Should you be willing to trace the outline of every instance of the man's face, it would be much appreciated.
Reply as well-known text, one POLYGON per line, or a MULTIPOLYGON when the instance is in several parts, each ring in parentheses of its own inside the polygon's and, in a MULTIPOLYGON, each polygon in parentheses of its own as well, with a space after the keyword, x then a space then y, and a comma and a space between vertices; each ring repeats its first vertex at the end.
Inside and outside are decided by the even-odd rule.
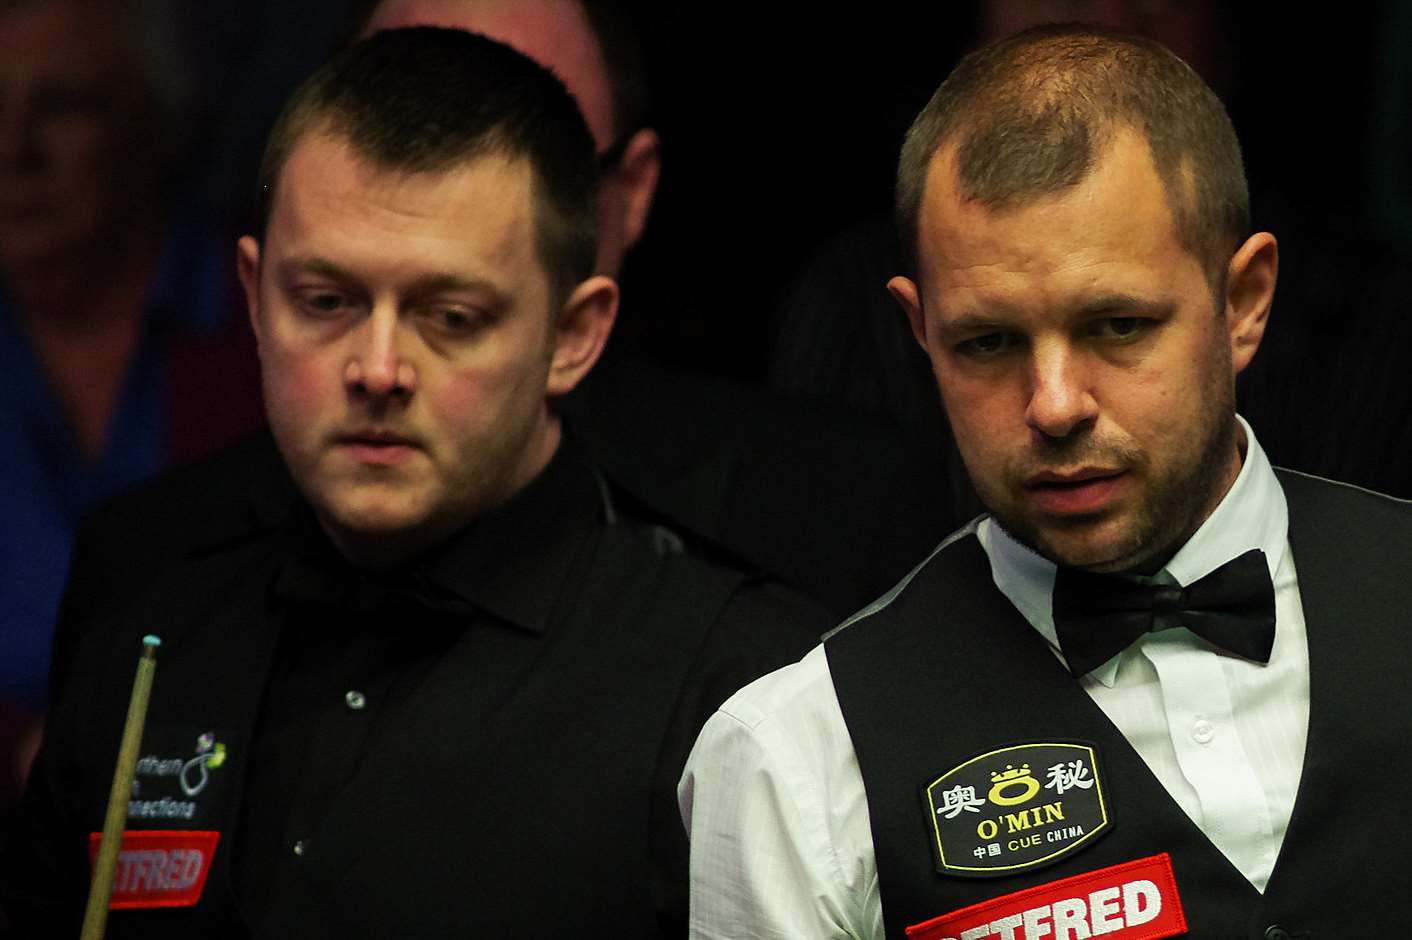
POLYGON ((0 263, 13 273, 31 265, 59 260, 109 244, 128 218, 133 201, 154 196, 158 168, 153 146, 134 146, 134 140, 151 138, 150 113, 143 101, 139 72, 119 46, 109 5, 78 0, 25 3, 0 12, 0 263))
POLYGON ((961 453, 980 498, 1007 530, 1055 562, 1104 571, 1160 566, 1214 508, 1239 471, 1233 398, 1234 373, 1254 351, 1238 344, 1224 303, 1219 309, 1198 261, 1177 242, 1171 210, 1142 138, 1123 133, 1082 184, 1024 206, 993 211, 961 199, 954 182, 953 152, 946 148, 933 160, 920 221, 920 311, 911 308, 914 329, 929 355, 961 453))
POLYGON ((520 489, 545 466, 560 433, 547 408, 547 395, 557 393, 549 372, 556 336, 549 283, 535 249, 530 171, 526 162, 488 156, 448 171, 410 175, 373 168, 341 140, 311 132, 296 145, 280 175, 264 243, 242 238, 240 266, 259 340, 267 408, 277 442, 296 481, 334 540, 355 561, 401 560, 444 538, 520 489))

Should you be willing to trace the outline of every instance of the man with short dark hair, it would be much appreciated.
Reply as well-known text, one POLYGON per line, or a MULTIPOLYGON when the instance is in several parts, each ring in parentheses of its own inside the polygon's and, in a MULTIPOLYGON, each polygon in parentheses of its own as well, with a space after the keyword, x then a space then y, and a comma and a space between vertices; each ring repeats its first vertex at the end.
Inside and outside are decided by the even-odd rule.
POLYGON ((1403 918, 1387 901, 1412 889, 1400 860, 1410 828, 1380 810, 1400 800, 1412 719, 1396 708, 1405 670, 1412 507, 1384 496, 1272 469, 1249 426, 1234 413, 1234 381, 1262 340, 1277 277, 1275 238, 1249 230, 1238 144, 1219 101, 1180 60, 1153 42, 1076 26, 1026 31, 967 56, 937 92, 909 131, 898 169, 898 223, 913 269, 888 284, 930 360, 968 474, 989 512, 945 541, 903 583, 832 633, 806 658, 738 692, 705 726, 678 792, 692 841, 693 937, 1115 938, 1348 936, 1399 933, 1403 918))
POLYGON ((239 266, 258 343, 273 441, 265 436, 113 503, 87 529, 88 544, 108 547, 84 561, 69 597, 95 591, 109 604, 69 604, 86 613, 21 813, 21 824, 0 865, 0 902, 26 934, 73 936, 85 894, 140 636, 156 632, 163 643, 117 870, 107 936, 656 936, 682 933, 685 850, 672 790, 700 721, 738 684, 802 653, 827 618, 794 594, 687 554, 672 531, 630 514, 553 408, 595 363, 614 321, 617 286, 593 271, 597 232, 593 141, 570 96, 553 76, 507 46, 454 30, 413 29, 381 33, 337 56, 298 89, 272 133, 262 172, 263 231, 239 240, 239 266), (139 556, 179 525, 198 532, 137 585, 118 591, 92 562, 125 538, 139 556))

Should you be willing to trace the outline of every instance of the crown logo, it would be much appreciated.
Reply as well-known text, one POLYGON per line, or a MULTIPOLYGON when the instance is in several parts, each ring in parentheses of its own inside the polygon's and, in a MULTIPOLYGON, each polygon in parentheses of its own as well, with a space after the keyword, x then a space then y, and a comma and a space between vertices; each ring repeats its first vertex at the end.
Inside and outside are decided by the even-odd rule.
POLYGON ((999 785, 1024 777, 1030 776, 1031 772, 1029 763, 1025 763, 1019 769, 1015 769, 1012 765, 1006 765, 1005 771, 995 772, 990 774, 992 784, 999 785))
POLYGON ((992 784, 987 797, 991 802, 1001 806, 1017 805, 1028 801, 1038 793, 1041 784, 1031 774, 1031 769, 1029 763, 1024 763, 1018 769, 1008 763, 1004 770, 990 774, 992 784))

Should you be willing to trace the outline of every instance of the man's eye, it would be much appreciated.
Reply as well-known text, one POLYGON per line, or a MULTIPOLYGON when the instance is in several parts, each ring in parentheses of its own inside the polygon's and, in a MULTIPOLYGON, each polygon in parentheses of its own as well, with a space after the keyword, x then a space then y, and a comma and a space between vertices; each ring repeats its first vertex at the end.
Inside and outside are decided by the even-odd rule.
POLYGON ((445 333, 455 335, 466 335, 474 332, 484 325, 485 317, 478 311, 452 307, 436 307, 428 310, 426 316, 435 327, 445 333))
POLYGON ((339 315, 349 304, 346 297, 339 293, 331 291, 314 291, 301 294, 299 298, 299 306, 307 313, 314 316, 324 318, 339 315))
POLYGON ((1099 321, 1096 327, 1096 332, 1102 337, 1118 339, 1126 339, 1134 337, 1143 331, 1149 321, 1139 317, 1110 317, 1099 321))
POLYGON ((1011 334, 1002 332, 995 332, 980 335, 963 341, 957 344, 957 351, 962 355, 974 357, 988 357, 997 355, 1010 349, 1014 344, 1014 338, 1011 334))

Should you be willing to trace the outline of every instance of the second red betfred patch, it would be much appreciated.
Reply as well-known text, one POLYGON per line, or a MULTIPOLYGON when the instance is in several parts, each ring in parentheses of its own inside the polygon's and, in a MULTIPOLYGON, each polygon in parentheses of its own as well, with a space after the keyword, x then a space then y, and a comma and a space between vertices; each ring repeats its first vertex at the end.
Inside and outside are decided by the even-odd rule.
POLYGON ((905 928, 908 940, 989 940, 994 937, 1009 940, 1079 940, 1100 935, 1111 940, 1159 940, 1187 933, 1187 926, 1169 855, 1164 853, 1040 885, 987 901, 905 928))
MULTIPOLYGON (((215 831, 153 830, 123 831, 110 904, 112 910, 192 906, 200 899, 214 856, 220 833, 215 831)), ((96 857, 102 833, 90 833, 90 863, 96 857)))

